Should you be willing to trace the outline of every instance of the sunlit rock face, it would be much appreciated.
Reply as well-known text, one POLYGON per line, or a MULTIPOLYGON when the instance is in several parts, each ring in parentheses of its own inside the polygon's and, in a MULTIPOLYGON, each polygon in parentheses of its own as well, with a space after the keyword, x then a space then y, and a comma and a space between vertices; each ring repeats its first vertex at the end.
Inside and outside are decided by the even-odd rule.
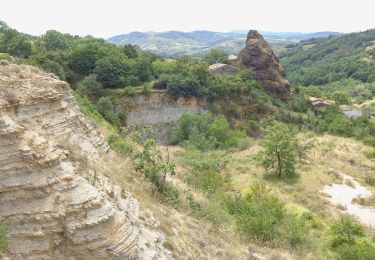
POLYGON ((114 185, 101 172, 101 168, 114 157, 103 137, 82 116, 67 83, 59 80, 54 75, 45 73, 31 66, 9 64, 5 62, 0 64, 0 221, 5 221, 9 227, 9 241, 7 256, 11 259, 132 259, 148 257, 155 258, 169 258, 170 253, 162 247, 163 235, 156 230, 146 230, 138 218, 139 206, 137 200, 125 191, 114 185), (141 234, 141 229, 150 233, 153 240, 147 243, 147 237, 141 234))
POLYGON ((286 78, 286 74, 277 57, 270 46, 265 40, 262 35, 257 32, 258 31, 250 30, 247 36, 245 48, 240 52, 239 61, 241 67, 251 69, 254 74, 254 78, 259 81, 266 91, 277 96, 280 99, 286 101, 289 99, 290 91, 290 84, 286 78))

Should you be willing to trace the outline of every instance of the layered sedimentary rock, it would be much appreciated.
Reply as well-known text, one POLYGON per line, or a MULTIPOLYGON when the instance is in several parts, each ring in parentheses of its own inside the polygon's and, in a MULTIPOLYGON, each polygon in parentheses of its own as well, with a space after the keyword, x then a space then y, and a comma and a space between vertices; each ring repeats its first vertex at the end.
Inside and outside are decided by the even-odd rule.
POLYGON ((80 112, 67 83, 59 80, 53 75, 44 73, 31 66, 8 64, 4 61, 0 65, 0 221, 5 221, 9 226, 9 241, 7 255, 10 259, 104 259, 169 258, 170 253, 162 247, 163 236, 159 231, 147 229, 138 219, 139 206, 137 200, 128 193, 111 184, 109 180, 100 173, 102 164, 114 157, 103 137, 97 132, 93 126, 87 123, 80 112))
POLYGON ((126 115, 126 124, 128 128, 135 130, 150 125, 152 126, 154 132, 153 137, 162 142, 167 142, 166 130, 169 126, 177 124, 178 121, 183 113, 190 114, 200 114, 208 112, 208 107, 205 98, 198 98, 194 97, 188 98, 181 97, 176 100, 164 90, 154 90, 147 94, 139 93, 131 97, 125 96, 118 101, 116 105, 116 111, 120 112, 126 115))
POLYGON ((289 99, 290 89, 290 84, 286 78, 286 74, 277 57, 268 43, 264 40, 263 36, 256 31, 250 30, 247 36, 245 48, 240 52, 239 59, 240 66, 247 68, 253 71, 255 79, 260 82, 266 91, 277 96, 279 98, 285 101, 289 99))

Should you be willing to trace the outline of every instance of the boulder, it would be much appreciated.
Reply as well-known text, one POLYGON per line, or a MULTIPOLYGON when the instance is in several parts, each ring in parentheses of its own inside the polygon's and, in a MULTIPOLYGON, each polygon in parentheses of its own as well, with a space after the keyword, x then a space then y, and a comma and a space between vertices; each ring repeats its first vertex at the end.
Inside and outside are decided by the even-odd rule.
POLYGON ((265 40, 261 34, 254 30, 250 30, 247 36, 245 48, 239 53, 239 63, 242 68, 247 68, 253 71, 254 77, 264 88, 268 93, 275 94, 280 100, 286 101, 289 99, 290 91, 290 84, 286 78, 286 74, 277 57, 271 47, 265 40))

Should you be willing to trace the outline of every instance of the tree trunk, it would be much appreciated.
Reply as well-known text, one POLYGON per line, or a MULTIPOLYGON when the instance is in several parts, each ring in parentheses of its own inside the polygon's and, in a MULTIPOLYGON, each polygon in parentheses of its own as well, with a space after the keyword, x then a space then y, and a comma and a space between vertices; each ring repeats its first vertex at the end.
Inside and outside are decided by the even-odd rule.
POLYGON ((281 177, 282 170, 281 167, 281 160, 280 155, 277 151, 277 156, 278 170, 278 176, 281 177))

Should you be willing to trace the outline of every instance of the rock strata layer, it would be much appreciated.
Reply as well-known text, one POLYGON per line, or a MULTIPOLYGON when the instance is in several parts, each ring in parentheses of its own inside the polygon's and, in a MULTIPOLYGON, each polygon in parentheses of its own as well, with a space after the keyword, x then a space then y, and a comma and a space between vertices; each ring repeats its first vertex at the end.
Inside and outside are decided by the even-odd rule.
POLYGON ((251 69, 254 73, 255 79, 260 82, 266 91, 277 96, 280 99, 286 101, 289 99, 290 89, 290 84, 286 78, 286 74, 277 57, 268 43, 258 31, 250 30, 247 36, 245 48, 240 52, 239 59, 240 66, 251 69))
POLYGON ((114 157, 103 137, 97 132, 93 126, 86 122, 75 101, 68 84, 31 66, 9 64, 5 62, 0 64, 0 221, 5 221, 9 226, 9 242, 6 256, 11 259, 160 259, 170 258, 170 252, 162 247, 163 234, 155 229, 150 229, 142 223, 138 217, 139 209, 138 201, 129 194, 111 183, 100 171, 104 161, 114 157))

